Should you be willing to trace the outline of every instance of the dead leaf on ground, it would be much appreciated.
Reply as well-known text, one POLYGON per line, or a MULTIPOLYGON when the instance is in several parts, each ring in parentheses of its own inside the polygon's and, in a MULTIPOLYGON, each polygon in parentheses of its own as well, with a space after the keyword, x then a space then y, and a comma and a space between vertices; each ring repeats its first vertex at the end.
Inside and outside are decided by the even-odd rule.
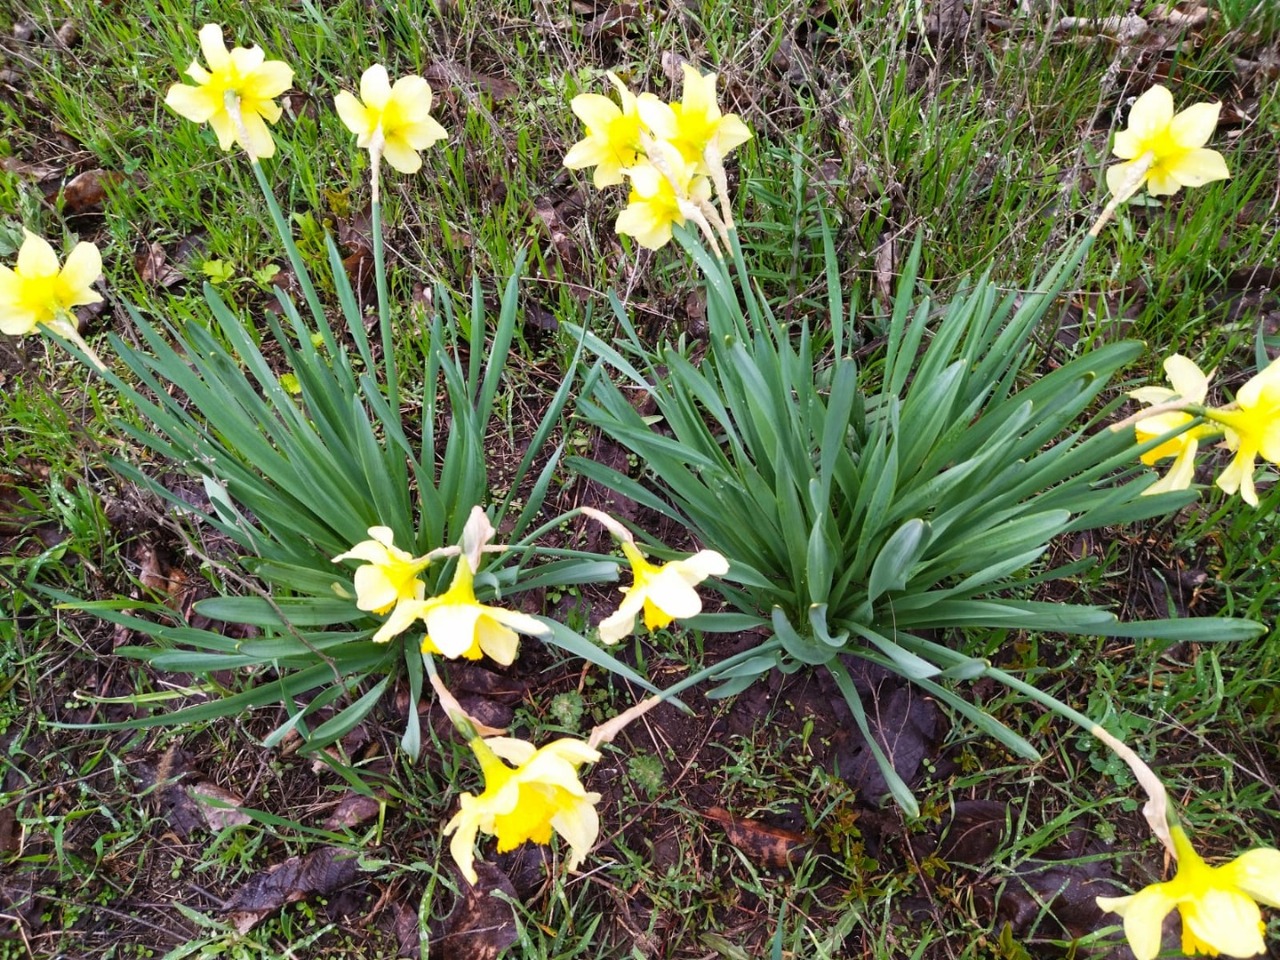
POLYGON ((779 868, 801 860, 809 841, 802 833, 768 825, 756 820, 736 817, 721 807, 710 807, 705 812, 705 816, 722 824, 731 843, 745 854, 753 863, 770 868, 779 868))
POLYGON ((427 66, 423 73, 424 78, 434 84, 456 87, 472 86, 487 93, 496 101, 514 98, 520 93, 520 87, 515 83, 502 77, 478 73, 455 61, 447 60, 438 60, 427 66))
POLYGON ((293 857, 250 878, 231 896, 226 908, 226 920, 241 934, 247 933, 284 905, 316 895, 329 896, 351 884, 358 875, 357 855, 349 850, 337 847, 322 847, 302 857, 293 857))
POLYGON ((353 828, 378 816, 385 801, 380 798, 349 791, 322 825, 325 830, 333 831, 353 828))
POLYGON ((229 827, 246 825, 252 822, 252 818, 240 809, 243 805, 243 799, 228 789, 207 781, 203 781, 190 786, 187 791, 197 805, 204 820, 210 831, 218 832, 229 827))
POLYGON ((79 215, 99 207, 105 198, 109 187, 122 182, 126 179, 124 174, 97 168, 82 172, 65 184, 60 192, 60 201, 62 210, 65 215, 79 215))
POLYGON ((160 243, 154 242, 143 249, 135 258, 135 268, 141 281, 146 284, 163 288, 169 288, 183 279, 182 273, 169 263, 166 251, 160 243))
POLYGON ((610 4, 603 12, 589 20, 582 27, 583 36, 591 40, 602 41, 624 37, 635 18, 639 7, 633 3, 620 2, 610 4))
POLYGON ((498 890, 515 901, 517 893, 508 877, 491 863, 475 862, 478 882, 472 885, 459 877, 460 897, 449 915, 440 923, 438 936, 432 937, 431 954, 445 960, 495 960, 516 942, 517 934, 514 910, 510 902, 493 895, 498 890))

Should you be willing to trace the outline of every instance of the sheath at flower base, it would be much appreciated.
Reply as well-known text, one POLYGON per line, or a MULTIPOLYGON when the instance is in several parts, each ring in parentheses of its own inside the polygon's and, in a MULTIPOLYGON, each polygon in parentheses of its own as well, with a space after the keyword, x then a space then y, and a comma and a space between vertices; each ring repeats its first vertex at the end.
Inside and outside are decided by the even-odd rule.
POLYGON ((600 94, 582 94, 574 97, 570 104, 572 111, 586 125, 586 136, 572 145, 563 160, 563 166, 572 171, 594 167, 593 182, 597 189, 624 183, 625 169, 635 165, 644 156, 643 135, 659 139, 670 137, 674 131, 674 115, 671 108, 649 92, 636 97, 613 72, 606 75, 619 93, 621 106, 600 94))
MULTIPOLYGON (((669 138, 688 162, 694 164, 699 173, 709 172, 704 158, 708 147, 713 147, 717 157, 723 159, 732 150, 751 139, 752 133, 736 114, 722 114, 716 98, 716 73, 703 75, 692 64, 684 63, 683 68, 683 85, 681 102, 670 105, 675 119, 675 131, 669 138)), ((646 108, 641 106, 641 115, 648 119, 646 108)))
POLYGON ((1174 879, 1148 886, 1133 895, 1118 898, 1096 897, 1100 909, 1117 913, 1123 918, 1125 934, 1137 960, 1152 960, 1160 952, 1164 917, 1175 907, 1182 917, 1182 950, 1186 955, 1203 954, 1245 958, 1267 953, 1263 935, 1265 929, 1258 903, 1280 908, 1280 851, 1266 847, 1250 850, 1223 866, 1211 867, 1199 857, 1180 826, 1172 826, 1171 835, 1179 861, 1174 879))
POLYGON ((529 742, 503 737, 484 739, 478 737, 469 742, 483 771, 485 790, 478 796, 463 792, 460 798, 460 809, 444 828, 445 835, 453 834, 450 846, 451 854, 463 875, 474 885, 479 879, 474 867, 474 848, 479 832, 496 836, 498 853, 509 851, 527 841, 549 845, 553 831, 565 839, 571 849, 565 863, 570 871, 577 868, 596 841, 600 824, 595 806, 602 795, 584 790, 577 771, 582 764, 598 761, 600 753, 582 741, 564 738, 536 750, 529 742))
MULTIPOLYGON (((1185 431, 1141 455, 1141 462, 1149 466, 1173 456, 1174 462, 1167 474, 1142 492, 1146 495, 1188 489, 1194 476, 1195 459, 1200 439, 1218 432, 1211 426, 1204 425, 1185 431)), ((1163 367, 1173 388, 1145 387, 1131 391, 1128 395, 1144 403, 1159 404, 1180 400, 1199 405, 1204 404, 1208 391, 1209 375, 1204 374, 1192 360, 1175 353, 1164 361, 1163 367)), ((1195 418, 1192 414, 1180 411, 1171 411, 1138 421, 1135 427, 1137 443, 1143 444, 1191 422, 1195 418)))
POLYGON ((102 274, 101 256, 97 246, 87 242, 79 242, 67 257, 65 264, 60 265, 56 253, 47 241, 24 228, 24 238, 13 269, 0 264, 0 332, 12 336, 27 335, 43 324, 61 335, 75 334, 74 307, 98 302, 103 299, 91 286, 102 274))
POLYGON ((686 206, 695 207, 710 200, 712 193, 711 181, 706 177, 696 174, 696 165, 685 160, 674 146, 662 141, 652 144, 649 161, 626 169, 632 185, 628 205, 619 215, 614 226, 618 234, 633 236, 644 248, 656 250, 666 245, 673 237, 673 227, 687 223, 686 206))
POLYGON ((422 162, 418 152, 447 137, 447 132, 429 113, 432 103, 432 91, 426 80, 416 75, 403 76, 392 85, 385 67, 375 63, 363 73, 360 82, 360 99, 345 90, 335 96, 335 109, 345 126, 357 136, 357 145, 364 150, 378 147, 389 164, 400 173, 413 174, 419 170, 422 162))
POLYGON ((1127 200, 1145 183, 1152 196, 1175 194, 1184 186, 1197 186, 1230 177, 1224 158, 1217 151, 1203 148, 1215 131, 1221 104, 1195 104, 1174 115, 1172 94, 1164 86, 1155 86, 1139 97, 1130 110, 1128 128, 1116 134, 1113 149, 1116 156, 1128 162, 1110 166, 1106 172, 1106 182, 1111 193, 1121 202, 1127 200), (1139 173, 1146 163, 1145 173, 1139 173))
POLYGON ((292 86, 293 69, 281 61, 267 61, 260 47, 226 49, 222 28, 215 24, 207 24, 199 32, 200 46, 208 66, 207 71, 195 59, 186 72, 196 85, 175 84, 169 90, 165 99, 166 105, 185 118, 198 123, 208 122, 215 132, 222 150, 228 150, 237 142, 253 158, 269 158, 275 153, 275 143, 266 125, 280 119, 281 107, 273 101, 292 86), (241 123, 237 123, 228 107, 228 96, 238 105, 241 123))
POLYGON ((1212 408, 1206 412, 1206 417, 1224 426, 1225 444, 1235 455, 1230 465, 1217 479, 1216 484, 1229 495, 1239 491, 1243 500, 1256 507, 1259 503, 1253 479, 1256 456, 1280 466, 1280 357, 1247 382, 1236 395, 1235 403, 1224 409, 1212 408))
POLYGON ((616 643, 633 631, 637 615, 643 612, 646 627, 651 630, 666 627, 674 620, 692 617, 701 612, 702 601, 694 587, 710 576, 720 576, 728 572, 728 563, 721 554, 710 550, 703 550, 686 559, 673 561, 658 566, 647 561, 632 542, 622 541, 621 547, 632 568, 634 583, 625 592, 619 609, 601 622, 598 629, 601 640, 606 643, 616 643))

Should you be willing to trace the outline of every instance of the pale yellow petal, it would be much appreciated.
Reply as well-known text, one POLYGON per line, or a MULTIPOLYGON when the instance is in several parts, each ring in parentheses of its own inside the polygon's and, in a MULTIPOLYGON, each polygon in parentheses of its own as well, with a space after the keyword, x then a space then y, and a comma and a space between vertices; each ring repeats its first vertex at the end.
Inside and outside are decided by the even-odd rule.
POLYGON ((735 114, 728 114, 723 117, 718 125, 716 139, 716 146, 722 157, 727 156, 729 152, 752 138, 752 133, 743 121, 735 114))
POLYGON ((1166 475, 1154 484, 1143 491, 1144 495, 1153 495, 1166 492, 1185 490, 1190 486, 1194 478, 1195 466, 1195 456, 1198 446, 1197 440, 1191 440, 1177 456, 1173 464, 1166 475))
POLYGON ((422 600, 401 600, 396 605, 388 618, 374 635, 372 640, 379 643, 387 642, 409 629, 420 616, 427 603, 422 600))
POLYGON ((1164 167, 1153 167, 1147 176, 1146 185, 1148 193, 1153 196, 1173 195, 1177 193, 1183 185, 1180 180, 1173 176, 1164 167))
POLYGON ((510 628, 528 636, 545 636, 550 634, 551 628, 537 618, 521 612, 494 606, 481 607, 487 615, 510 628))
POLYGON ((570 763, 576 765, 587 763, 596 763, 601 757, 600 752, 583 741, 572 738, 560 738, 541 749, 558 756, 570 763))
POLYGON ((1272 907, 1280 908, 1280 850, 1269 848, 1259 848, 1250 850, 1238 857, 1224 869, 1229 869, 1234 883, 1243 893, 1257 901, 1272 907))
POLYGON ((24 228, 24 239, 19 251, 15 267, 17 275, 25 279, 55 276, 59 271, 58 259, 52 246, 43 238, 24 228))
POLYGON ((683 78, 682 97, 682 107, 685 112, 701 114, 718 114, 715 92, 717 75, 713 72, 703 76, 696 66, 687 62, 682 65, 683 78))
POLYGON ((476 641, 482 653, 500 665, 507 666, 514 662, 519 649, 519 640, 516 632, 490 617, 481 616, 476 623, 476 641))
MULTIPOLYGON (((1111 909, 1123 916, 1125 934, 1137 960, 1152 960, 1160 951, 1164 919, 1176 904, 1164 891, 1165 884, 1155 884, 1145 888, 1132 896, 1103 909, 1111 909)), ((1097 898, 1101 907, 1105 898, 1097 898)))
POLYGON ((676 117, 670 106, 650 93, 643 93, 637 100, 636 108, 643 124, 655 138, 665 140, 674 137, 676 132, 676 117))
POLYGON ((292 86, 293 76, 293 69, 283 61, 272 60, 262 63, 247 79, 245 89, 247 94, 260 99, 270 99, 280 96, 292 86))
POLYGON ((269 158, 275 154, 275 143, 268 127, 262 117, 257 112, 243 111, 242 120, 248 142, 241 145, 253 156, 259 158, 269 158))
POLYGON ((1175 159, 1164 161, 1161 166, 1169 176, 1183 186, 1200 186, 1210 182, 1230 178, 1230 173, 1223 157, 1217 151, 1202 148, 1188 151, 1175 159))
POLYGON ((412 149, 423 150, 448 137, 448 133, 444 127, 433 118, 427 117, 401 129, 399 135, 412 149))
POLYGON ((229 55, 231 63, 235 70, 241 77, 246 79, 261 67, 265 60, 265 53, 261 47, 255 46, 249 48, 237 47, 231 49, 229 55))
POLYGON ((199 60, 193 60, 185 72, 187 76, 194 80, 198 85, 204 85, 209 83, 212 79, 212 75, 200 65, 199 60))
POLYGON ((179 115, 188 120, 199 123, 207 122, 213 114, 222 108, 222 104, 214 95, 204 88, 181 84, 174 84, 169 89, 164 101, 167 106, 179 115))
POLYGON ((1169 135, 1182 148, 1194 148, 1203 147, 1211 138, 1216 128, 1221 108, 1221 103, 1203 103, 1190 106, 1173 117, 1169 126, 1169 135))
POLYGON ((385 107, 391 96, 391 87, 386 67, 380 64, 374 64, 365 70, 360 79, 360 98, 367 107, 373 110, 380 111, 385 107))
POLYGON ((489 737, 484 740, 485 744, 499 757, 518 767, 530 761, 537 751, 533 744, 516 738, 502 737, 489 737))
POLYGON ((1168 127, 1174 116, 1173 96, 1167 88, 1158 85, 1149 89, 1134 102, 1128 117, 1128 131, 1139 139, 1146 140, 1159 135, 1168 127))
POLYGON ((398 79, 392 87, 389 100, 396 104, 410 122, 420 122, 429 112, 433 97, 431 88, 425 79, 416 75, 408 75, 398 79))
POLYGON ((573 870, 579 866, 596 842, 599 834, 599 816, 594 804, 599 801, 600 795, 596 793, 589 793, 581 800, 563 808, 551 818, 551 825, 566 842, 570 849, 570 853, 566 858, 566 869, 573 870))
POLYGON ((603 95, 593 94, 580 94, 572 99, 570 103, 571 110, 587 127, 589 131, 603 130, 614 120, 621 116, 621 110, 613 101, 603 95))
POLYGON ((1177 394, 1184 400, 1196 403, 1203 403, 1208 391, 1208 377, 1193 361, 1186 357, 1175 353, 1168 357, 1163 364, 1167 377, 1177 394))
POLYGON ((1151 386, 1128 391, 1127 395, 1141 402, 1154 405, 1175 399, 1179 396, 1177 392, 1168 388, 1151 386))
POLYGON ((463 655, 472 647, 475 640, 475 624, 483 609, 479 605, 457 604, 434 605, 425 615, 428 635, 444 657, 454 659, 463 655))
POLYGON ((1261 913, 1256 903, 1242 894, 1232 891, 1211 887, 1192 899, 1181 902, 1178 907, 1184 922, 1198 939, 1223 954, 1233 957, 1247 958, 1267 952, 1261 931, 1261 913))
POLYGON ((1143 141, 1129 130, 1117 131, 1114 139, 1112 151, 1115 156, 1123 160, 1135 160, 1144 150, 1143 141))
POLYGON ((1241 388, 1236 397, 1237 402, 1241 407, 1248 408, 1255 407, 1261 402, 1264 392, 1280 389, 1280 357, 1269 363, 1264 369, 1254 376, 1241 388))
POLYGON ((678 569, 669 564, 647 584, 647 597, 649 602, 670 616, 677 619, 685 619, 696 615, 701 611, 702 603, 700 596, 678 569))
POLYGON ((347 91, 340 91, 334 98, 335 110, 340 119, 349 131, 359 136, 368 134, 377 121, 370 121, 369 113, 355 96, 347 91))
POLYGON ((565 168, 573 170, 584 169, 599 164, 605 159, 607 148, 595 137, 587 137, 574 143, 570 148, 563 159, 562 164, 565 168))
POLYGON ((648 203, 632 203, 619 214, 615 224, 616 231, 620 234, 633 236, 640 245, 651 250, 661 249, 671 240, 673 233, 672 222, 667 218, 656 215, 648 203))
POLYGON ((420 169, 422 161, 418 153, 401 138, 397 136, 386 138, 383 147, 383 156, 391 166, 399 172, 405 174, 414 174, 420 169))
POLYGON ((616 643, 631 633, 634 628, 636 618, 644 607, 645 594, 643 590, 632 588, 626 592, 618 609, 599 623, 598 630, 601 641, 607 644, 616 643))
POLYGON ((230 56, 224 42, 222 29, 219 25, 210 23, 202 27, 198 35, 200 47, 205 60, 210 69, 216 72, 225 68, 230 62, 230 56))
POLYGON ((69 305, 79 305, 83 303, 97 302, 102 298, 90 287, 102 276, 102 261, 100 252, 96 245, 88 242, 79 242, 70 253, 60 273, 60 281, 71 291, 78 291, 77 299, 69 301, 69 305))
POLYGON ((216 135, 221 149, 229 150, 238 139, 236 127, 230 116, 225 109, 221 108, 208 118, 208 122, 216 135))
POLYGON ((1126 163, 1116 164, 1106 168, 1105 177, 1109 192, 1120 202, 1126 201, 1141 187, 1145 177, 1139 179, 1137 172, 1137 161, 1131 161, 1126 163))
POLYGON ((684 579, 691 584, 698 584, 710 576, 721 576, 727 573, 729 568, 728 562, 724 556, 714 550, 702 550, 683 560, 673 561, 670 565, 673 569, 677 570, 684 579))
MULTIPOLYGON (((473 885, 478 882, 478 875, 474 867, 474 849, 479 828, 478 820, 459 811, 444 828, 445 835, 453 833, 450 844, 450 853, 463 876, 473 885)), ((464 793, 463 798, 470 797, 464 793)))

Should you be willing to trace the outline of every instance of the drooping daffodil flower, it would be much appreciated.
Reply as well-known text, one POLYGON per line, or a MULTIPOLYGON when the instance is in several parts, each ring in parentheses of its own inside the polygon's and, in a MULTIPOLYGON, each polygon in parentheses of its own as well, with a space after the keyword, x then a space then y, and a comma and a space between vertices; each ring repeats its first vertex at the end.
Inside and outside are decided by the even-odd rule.
MULTIPOLYGON (((1201 425, 1184 431, 1141 455, 1142 464, 1151 465, 1170 457, 1176 458, 1165 476, 1142 492, 1147 495, 1187 489, 1194 477, 1195 459, 1201 438, 1218 432, 1210 425, 1201 425)), ((1161 387, 1145 387, 1130 391, 1129 396, 1148 404, 1163 404, 1178 400, 1198 405, 1205 403, 1211 373, 1207 375, 1191 360, 1179 354, 1173 354, 1164 361, 1163 366, 1172 389, 1161 387)), ((1135 426, 1137 442, 1142 445, 1195 420, 1193 413, 1175 410, 1138 420, 1135 426)))
POLYGON ((1149 885, 1133 895, 1121 897, 1097 897, 1097 905, 1103 910, 1117 913, 1123 918, 1125 934, 1137 960, 1153 960, 1160 951, 1163 920, 1176 907, 1182 918, 1182 952, 1189 955, 1200 953, 1245 958, 1267 953, 1263 935, 1265 929, 1258 903, 1280 908, 1280 851, 1269 848, 1252 849, 1221 867, 1209 867, 1193 848, 1182 827, 1173 824, 1170 832, 1179 863, 1173 880, 1149 885))
MULTIPOLYGON (((403 602, 421 599, 425 591, 425 585, 418 576, 431 562, 432 556, 414 557, 407 552, 394 546, 392 529, 385 526, 375 526, 368 529, 370 539, 357 544, 350 550, 334 558, 335 563, 351 559, 363 561, 363 565, 356 570, 354 580, 358 609, 384 615, 403 602)), ((394 633, 374 638, 380 640, 388 640, 394 633)))
POLYGON ((697 165, 685 159, 678 149, 668 142, 658 141, 653 144, 647 161, 624 170, 631 182, 629 202, 616 219, 615 228, 618 233, 633 236, 641 246, 651 250, 660 249, 672 239, 674 226, 686 224, 687 219, 700 217, 699 207, 709 201, 712 195, 711 181, 705 176, 696 174, 697 165))
POLYGON ((62 336, 74 336, 76 332, 74 307, 102 301, 102 297, 92 286, 102 276, 102 260, 98 248, 90 242, 78 242, 61 266, 53 247, 40 236, 24 228, 24 238, 13 269, 0 264, 0 332, 13 336, 27 335, 43 324, 62 336))
POLYGON ((713 550, 702 550, 685 559, 672 561, 659 565, 649 562, 632 542, 624 540, 620 546, 630 564, 633 576, 633 585, 627 589, 618 609, 599 624, 600 639, 607 643, 616 643, 633 631, 637 616, 643 613, 645 625, 650 630, 665 628, 674 620, 692 617, 701 612, 702 599, 694 588, 708 577, 728 573, 728 563, 722 555, 713 550))
POLYGON ((462 793, 459 810, 443 829, 446 836, 453 834, 449 849, 463 876, 474 885, 479 879, 474 867, 476 837, 481 833, 497 836, 497 852, 508 852, 526 841, 549 845, 554 831, 568 842, 567 868, 575 870, 595 843, 599 832, 599 818, 595 807, 602 795, 586 791, 578 775, 579 766, 599 760, 599 752, 580 740, 563 738, 538 749, 526 741, 506 737, 474 738, 469 743, 481 766, 486 788, 481 794, 462 793))
POLYGON ((1280 357, 1248 381, 1238 392, 1234 403, 1224 408, 1209 408, 1204 415, 1224 427, 1224 443, 1234 454, 1232 462, 1217 479, 1216 484, 1229 495, 1238 491, 1245 502, 1256 507, 1258 500, 1253 477, 1255 458, 1259 456, 1274 464, 1280 464, 1280 357))
POLYGON ((682 100, 671 105, 675 120, 675 131, 668 139, 679 149, 685 160, 696 165, 698 173, 707 173, 706 154, 709 147, 713 149, 716 158, 721 161, 732 150, 751 139, 752 134, 744 122, 735 114, 722 114, 716 95, 717 73, 703 75, 693 64, 685 63, 683 69, 682 100))
POLYGON ((1116 133, 1112 152, 1125 162, 1109 167, 1106 172, 1107 187, 1119 203, 1128 200, 1144 183, 1152 196, 1175 194, 1184 186, 1199 186, 1213 181, 1230 178, 1229 170, 1221 154, 1205 147, 1216 127, 1221 106, 1217 103, 1195 104, 1175 114, 1172 95, 1166 87, 1156 85, 1137 98, 1130 110, 1127 128, 1116 133))
POLYGON ((477 599, 473 588, 474 577, 468 557, 460 555, 452 582, 444 593, 425 599, 420 597, 399 604, 374 639, 390 638, 406 630, 418 619, 425 621, 426 631, 421 647, 423 653, 439 654, 451 659, 461 657, 474 660, 486 655, 503 666, 513 663, 518 649, 518 635, 543 636, 551 632, 548 626, 530 615, 500 607, 481 603, 477 599))
POLYGON ((268 60, 260 47, 226 49, 220 25, 207 23, 199 32, 199 41, 208 69, 194 59, 185 73, 195 81, 195 86, 178 83, 170 87, 165 99, 166 105, 185 118, 198 123, 208 122, 217 135, 220 147, 226 151, 236 142, 254 159, 274 156, 275 143, 266 124, 278 121, 282 111, 275 99, 291 87, 294 70, 282 61, 268 60))
POLYGON ((385 66, 375 63, 363 72, 360 82, 360 98, 344 90, 335 96, 335 108, 344 125, 357 136, 357 146, 379 153, 397 172, 415 174, 421 167, 420 151, 447 137, 447 132, 430 114, 433 97, 432 90, 424 78, 414 75, 400 77, 392 86, 385 66))
POLYGON ((620 105, 605 96, 597 94, 580 94, 570 101, 571 110, 586 125, 586 136, 572 145, 563 160, 563 166, 572 170, 594 168, 593 183, 599 189, 623 183, 627 168, 633 167, 645 154, 644 138, 664 139, 673 135, 675 127, 674 115, 671 108, 650 93, 635 96, 615 73, 609 72, 605 75, 619 93, 620 105))

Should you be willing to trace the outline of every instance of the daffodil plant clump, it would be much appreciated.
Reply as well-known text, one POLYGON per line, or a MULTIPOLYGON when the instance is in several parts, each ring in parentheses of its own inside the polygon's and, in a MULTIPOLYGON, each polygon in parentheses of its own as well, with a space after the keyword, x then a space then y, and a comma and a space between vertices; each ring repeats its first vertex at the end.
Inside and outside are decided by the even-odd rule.
MULTIPOLYGON (((1211 376, 1180 354, 1164 361, 1170 387, 1147 386, 1116 397, 1110 381, 1143 353, 1141 343, 1112 342, 1030 378, 1034 338, 1116 209, 1143 189, 1160 196, 1230 176, 1223 157, 1208 147, 1219 107, 1200 103, 1175 114, 1171 92, 1155 86, 1135 102, 1104 179, 1111 197, 1095 224, 1052 264, 1028 294, 1004 293, 983 275, 943 305, 916 296, 921 240, 903 269, 882 350, 861 364, 852 352, 857 304, 841 289, 832 236, 826 234, 827 313, 784 324, 754 282, 734 222, 726 158, 753 133, 717 103, 716 75, 685 64, 681 100, 668 103, 607 73, 613 97, 585 92, 569 104, 586 129, 562 161, 603 190, 627 187, 615 229, 653 251, 675 240, 705 278, 709 339, 700 359, 683 343, 646 343, 616 297, 617 338, 574 328, 581 381, 564 379, 503 493, 492 487, 485 442, 517 321, 518 274, 506 279, 496 317, 491 318, 478 280, 467 303, 437 286, 427 330, 410 334, 390 300, 382 240, 381 162, 404 176, 422 171, 422 151, 452 135, 432 117, 428 82, 372 64, 333 107, 369 160, 378 337, 373 340, 333 240, 326 247, 336 311, 320 297, 263 168, 294 69, 256 47, 228 49, 218 25, 198 31, 201 54, 164 100, 177 115, 211 127, 221 149, 245 152, 301 291, 299 304, 282 292, 262 334, 207 285, 209 324, 175 327, 128 310, 138 339, 109 336, 97 355, 78 335, 74 307, 95 301, 101 254, 81 242, 61 262, 49 243, 28 232, 14 267, 0 267, 0 330, 15 336, 43 330, 83 359, 138 412, 118 429, 202 482, 209 507, 192 507, 126 458, 114 468, 237 544, 256 589, 199 603, 202 615, 256 628, 249 640, 175 621, 172 611, 133 599, 81 605, 154 641, 117 651, 162 669, 207 675, 206 701, 131 723, 172 724, 283 704, 286 718, 266 739, 270 746, 297 732, 315 749, 342 737, 403 677, 414 704, 429 686, 475 756, 481 779, 458 785, 458 811, 442 828, 463 881, 476 883, 476 846, 492 835, 498 851, 563 838, 567 871, 585 864, 602 828, 588 768, 623 726, 694 684, 713 682, 712 695, 733 696, 771 670, 829 670, 881 765, 893 796, 909 814, 916 802, 872 737, 846 659, 858 656, 905 676, 1022 757, 1037 757, 1034 746, 964 697, 965 682, 993 678, 1087 730, 1128 763, 1147 795, 1145 817, 1178 865, 1173 879, 1098 905, 1119 915, 1136 956, 1155 957, 1165 914, 1180 911, 1184 951, 1247 957, 1266 952, 1259 903, 1280 907, 1280 852, 1264 847, 1212 868, 1196 854, 1158 778, 1131 748, 1085 716, 966 648, 959 632, 1017 630, 1170 640, 1252 639, 1263 625, 1215 617, 1123 622, 1103 607, 1036 601, 1032 588, 1082 570, 1044 559, 1057 536, 1165 515, 1191 502, 1198 461, 1215 441, 1231 455, 1216 485, 1256 506, 1259 461, 1280 464, 1280 360, 1265 364, 1226 404, 1210 404, 1211 376), (507 667, 531 641, 549 643, 625 678, 651 695, 578 738, 533 743, 484 726, 464 711, 437 670, 437 659, 486 659, 507 667), (759 633, 761 643, 660 690, 607 649, 641 628, 759 633), (682 556, 607 513, 584 507, 550 517, 547 491, 566 467, 608 486, 685 528, 703 548, 682 556), (589 636, 555 620, 527 600, 535 589, 617 581, 621 569, 631 582, 589 636), (639 477, 565 454, 560 427, 570 408, 646 465, 639 477), (621 557, 552 546, 549 535, 574 516, 601 526, 618 542, 621 557), (402 385, 395 358, 406 342, 423 355, 424 382, 402 385), (212 676, 233 667, 249 678, 241 691, 225 692, 212 676), (636 392, 651 400, 656 417, 637 412, 636 392), (716 611, 703 612, 706 590, 719 594, 716 611), (1145 468, 1171 461, 1163 477, 1145 468)), ((401 743, 416 758, 424 743, 413 708, 401 743)))

